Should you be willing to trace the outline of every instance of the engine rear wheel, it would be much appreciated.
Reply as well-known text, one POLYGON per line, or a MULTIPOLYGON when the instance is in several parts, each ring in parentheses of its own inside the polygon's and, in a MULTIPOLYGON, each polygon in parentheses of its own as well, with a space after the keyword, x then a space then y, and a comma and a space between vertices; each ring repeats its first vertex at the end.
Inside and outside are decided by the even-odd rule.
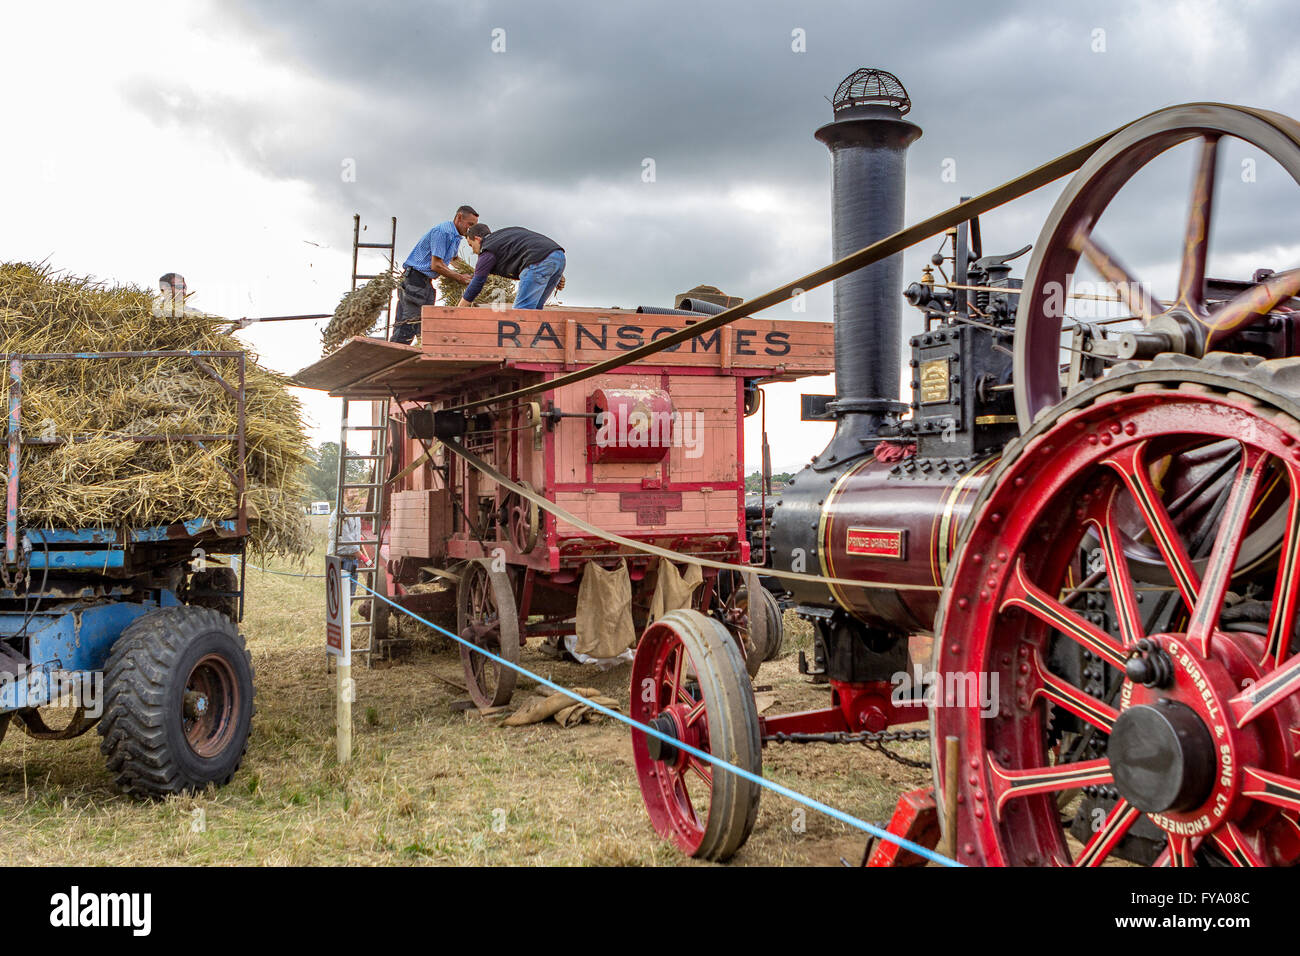
MULTIPOLYGON (((761 774, 761 744, 758 719, 745 663, 738 646, 721 622, 691 610, 674 610, 648 627, 638 643, 633 665, 631 692, 631 717, 695 748, 713 754, 755 774, 761 774)), ((661 739, 633 730, 634 759, 643 797, 654 829, 688 855, 717 862, 730 858, 748 838, 757 817, 760 787, 661 739)))
MULTIPOLYGON (((1300 859, 1300 765, 1293 728, 1300 727, 1300 667, 1295 624, 1300 565, 1300 362, 1218 354, 1199 361, 1171 354, 1145 367, 1127 367, 1068 400, 1014 444, 982 492, 963 534, 936 627, 934 669, 945 680, 932 715, 932 741, 956 734, 962 742, 956 856, 965 864, 1098 866, 1112 860, 1139 822, 1163 842, 1157 865, 1224 863, 1241 866, 1289 864, 1300 859), (1237 444, 1238 461, 1200 535, 1181 531, 1170 520, 1171 492, 1160 485, 1162 462, 1223 441, 1237 444), (1132 572, 1119 533, 1121 516, 1140 513, 1169 571, 1169 588, 1143 586, 1132 572), (1252 530, 1280 507, 1286 529, 1269 559, 1243 571, 1237 555, 1252 530), (1084 689, 1053 667, 1051 650, 1059 642, 1076 645, 1106 694, 1084 689), (1070 759, 1051 725, 1057 714, 1073 715, 1100 746, 1082 759, 1070 759), (1101 628, 1075 605, 1089 559, 1102 573, 1088 590, 1103 598, 1113 628, 1101 628), (1079 790, 1108 795, 1107 810, 1070 831, 1079 790), (1265 609, 1258 627, 1243 627, 1236 612, 1248 590, 1265 609), (972 701, 972 684, 994 692, 972 701)), ((940 747, 932 754, 937 783, 944 780, 946 754, 940 747)))

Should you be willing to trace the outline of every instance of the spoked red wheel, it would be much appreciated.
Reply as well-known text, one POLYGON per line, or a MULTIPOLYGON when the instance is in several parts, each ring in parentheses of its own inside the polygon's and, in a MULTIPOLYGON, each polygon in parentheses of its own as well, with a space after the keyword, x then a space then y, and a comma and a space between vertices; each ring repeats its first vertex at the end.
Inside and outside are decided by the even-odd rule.
POLYGON ((1201 356, 1300 291, 1300 268, 1215 283, 1207 281, 1206 268, 1216 204, 1216 172, 1230 142, 1236 141, 1273 160, 1300 184, 1300 127, 1294 119, 1267 111, 1217 104, 1198 104, 1165 109, 1137 121, 1113 136, 1088 160, 1064 190, 1042 230, 1026 273, 1016 321, 1014 382, 1017 412, 1022 431, 1063 397, 1060 372, 1065 324, 1070 280, 1085 262, 1104 282, 1111 283, 1139 326, 1120 339, 1119 358, 1146 358, 1166 351, 1201 356), (1192 184, 1185 214, 1165 231, 1179 242, 1179 276, 1168 300, 1158 299, 1153 285, 1127 267, 1094 228, 1119 191, 1160 155, 1184 143, 1194 150, 1192 184))
MULTIPOLYGON (((1125 369, 1075 396, 1035 426, 989 481, 965 531, 936 630, 935 670, 944 676, 944 692, 932 714, 933 740, 956 734, 962 743, 956 851, 961 862, 1000 865, 1099 865, 1118 858, 1141 859, 1136 842, 1147 841, 1156 864, 1278 865, 1300 860, 1300 645, 1296 637, 1297 576, 1300 564, 1300 361, 1213 355, 1201 361, 1169 355, 1147 367, 1125 369), (1166 462, 1224 442, 1236 443, 1237 459, 1199 533, 1180 532, 1169 518, 1172 494, 1159 483, 1166 462), (1120 515, 1139 513, 1170 572, 1168 589, 1139 584, 1119 535, 1120 515), (1238 559, 1243 542, 1280 511, 1286 519, 1268 558, 1247 568, 1238 559), (1094 587, 1080 588, 1080 572, 1095 541, 1102 574, 1094 587), (959 699, 973 684, 996 690, 992 700, 959 699), (1063 664, 1073 652, 1084 664, 1077 673, 1063 664)), ((936 781, 944 780, 943 748, 935 748, 936 781)))
MULTIPOLYGON (((761 774, 761 747, 758 719, 743 658, 736 642, 719 622, 692 610, 677 610, 648 626, 638 645, 633 666, 630 716, 678 741, 721 758, 755 774, 761 774)), ((720 862, 732 856, 747 839, 756 819, 760 790, 756 784, 719 768, 662 739, 633 730, 634 759, 644 801, 656 831, 691 856, 720 862)))
MULTIPOLYGON (((457 634, 510 663, 517 663, 520 644, 518 615, 512 586, 507 571, 492 571, 490 559, 474 559, 465 565, 457 590, 457 634)), ((516 681, 516 671, 460 644, 460 654, 469 694, 474 703, 481 708, 505 705, 510 701, 516 681)))

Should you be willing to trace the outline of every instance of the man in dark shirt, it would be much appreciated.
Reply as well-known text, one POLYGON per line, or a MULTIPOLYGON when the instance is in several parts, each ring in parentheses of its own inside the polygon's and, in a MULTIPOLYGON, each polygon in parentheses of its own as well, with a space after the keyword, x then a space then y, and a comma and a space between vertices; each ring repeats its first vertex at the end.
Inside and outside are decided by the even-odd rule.
POLYGON ((507 227, 494 232, 485 224, 477 223, 467 230, 466 240, 478 257, 474 274, 462 295, 460 306, 471 306, 489 275, 493 274, 519 280, 513 309, 541 309, 553 292, 564 287, 564 271, 566 263, 563 248, 553 240, 539 233, 519 227, 507 227))
POLYGON ((465 285, 469 278, 449 265, 456 255, 461 237, 478 221, 478 214, 471 206, 463 205, 457 209, 453 218, 435 226, 422 236, 405 260, 398 314, 395 320, 390 340, 406 344, 419 334, 421 307, 435 302, 434 275, 442 276, 465 285))

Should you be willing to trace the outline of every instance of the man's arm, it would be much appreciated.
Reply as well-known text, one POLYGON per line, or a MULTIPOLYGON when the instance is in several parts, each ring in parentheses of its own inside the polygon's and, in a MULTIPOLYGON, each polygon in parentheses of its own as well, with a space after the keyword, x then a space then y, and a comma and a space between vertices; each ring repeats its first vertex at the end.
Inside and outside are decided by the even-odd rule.
POLYGON ((470 281, 469 276, 454 269, 444 262, 442 258, 436 255, 431 258, 431 270, 436 274, 460 283, 465 284, 470 281))
POLYGON ((472 306, 474 298, 478 295, 491 272, 496 260, 495 254, 491 252, 483 252, 478 257, 475 270, 472 277, 463 292, 459 306, 472 306))

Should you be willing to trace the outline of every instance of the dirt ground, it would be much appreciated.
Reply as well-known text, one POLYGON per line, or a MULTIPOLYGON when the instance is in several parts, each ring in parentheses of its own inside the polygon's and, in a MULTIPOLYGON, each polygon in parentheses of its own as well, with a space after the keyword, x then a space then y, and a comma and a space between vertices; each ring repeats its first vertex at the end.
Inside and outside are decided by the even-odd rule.
MULTIPOLYGON (((68 743, 29 740, 15 725, 0 748, 0 842, 6 864, 128 865, 135 864, 251 864, 692 865, 655 834, 647 818, 633 769, 630 731, 607 718, 566 730, 553 723, 513 728, 454 706, 465 697, 458 653, 445 638, 421 637, 405 659, 384 668, 355 667, 354 760, 345 767, 335 762, 332 675, 327 674, 323 644, 323 586, 321 580, 250 571, 244 632, 255 665, 256 713, 245 764, 226 789, 143 804, 117 794, 103 765, 96 731, 68 743)), ((929 783, 928 771, 907 768, 857 746, 784 745, 764 749, 764 776, 871 822, 887 822, 900 793, 929 783)), ((766 792, 753 834, 730 865, 840 865, 840 859, 860 862, 866 839, 854 829, 766 792)), ((808 628, 788 613, 785 656, 764 665, 757 681, 777 694, 769 714, 827 705, 830 692, 808 684, 797 672, 797 651, 811 648, 808 628)), ((597 687, 627 710, 630 664, 600 674, 594 667, 551 661, 533 644, 521 651, 521 663, 557 684, 597 687)), ((908 742, 899 752, 923 758, 927 745, 908 742)), ((514 702, 526 699, 534 682, 521 677, 514 702)), ((322 562, 318 554, 305 567, 318 574, 322 562)))

